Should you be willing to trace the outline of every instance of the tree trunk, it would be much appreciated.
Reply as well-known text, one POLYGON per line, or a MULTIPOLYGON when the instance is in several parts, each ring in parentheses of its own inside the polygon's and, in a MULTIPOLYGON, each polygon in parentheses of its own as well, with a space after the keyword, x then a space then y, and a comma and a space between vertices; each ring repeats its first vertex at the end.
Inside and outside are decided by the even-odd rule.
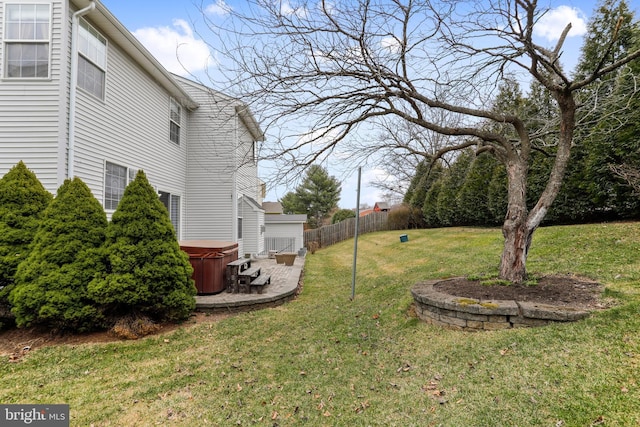
POLYGON ((569 159, 575 126, 575 116, 576 106, 571 92, 558 91, 555 95, 560 109, 561 121, 558 144, 554 162, 545 188, 535 206, 528 213, 526 203, 526 195, 528 168, 528 159, 524 143, 521 154, 511 152, 511 157, 507 162, 508 192, 508 207, 502 231, 505 240, 499 270, 499 278, 515 283, 522 283, 526 278, 526 263, 534 231, 538 228, 559 192, 569 159))
POLYGON ((533 231, 527 230, 527 220, 528 214, 526 204, 526 181, 528 165, 526 160, 517 156, 506 165, 508 181, 508 208, 502 230, 504 238, 504 245, 499 268, 499 278, 515 283, 522 283, 526 277, 526 261, 532 237, 533 231))
POLYGON ((508 280, 512 283, 521 284, 526 278, 526 262, 534 230, 530 230, 526 225, 526 217, 524 221, 505 221, 503 228, 504 242, 504 246, 501 258, 499 273, 500 279, 508 280))

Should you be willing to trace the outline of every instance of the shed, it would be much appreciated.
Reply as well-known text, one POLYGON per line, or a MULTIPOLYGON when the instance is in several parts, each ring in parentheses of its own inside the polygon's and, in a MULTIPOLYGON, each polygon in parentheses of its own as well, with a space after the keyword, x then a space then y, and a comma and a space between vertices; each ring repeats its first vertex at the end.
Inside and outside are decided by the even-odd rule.
POLYGON ((274 214, 270 215, 265 215, 265 249, 268 251, 291 252, 296 252, 304 247, 304 224, 307 220, 307 215, 303 214, 281 215, 274 214))

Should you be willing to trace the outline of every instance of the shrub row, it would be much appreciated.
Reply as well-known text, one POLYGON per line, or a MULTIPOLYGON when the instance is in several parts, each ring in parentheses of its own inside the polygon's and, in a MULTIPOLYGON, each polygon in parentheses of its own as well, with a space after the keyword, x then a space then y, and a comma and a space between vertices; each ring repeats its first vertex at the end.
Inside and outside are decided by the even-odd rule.
POLYGON ((113 327, 122 318, 147 318, 153 321, 182 320, 194 310, 196 289, 191 278, 192 269, 187 256, 180 248, 167 211, 141 170, 127 188, 109 223, 103 208, 80 178, 66 179, 53 199, 31 171, 21 161, 0 180, 0 304, 9 308, 18 327, 41 326, 58 330, 86 331, 113 327))

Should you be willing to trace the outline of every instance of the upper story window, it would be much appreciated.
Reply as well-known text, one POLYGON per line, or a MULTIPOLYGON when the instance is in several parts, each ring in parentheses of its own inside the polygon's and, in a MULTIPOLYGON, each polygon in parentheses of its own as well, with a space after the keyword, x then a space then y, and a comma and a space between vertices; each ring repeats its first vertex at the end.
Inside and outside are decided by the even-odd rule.
POLYGON ((16 4, 6 3, 5 8, 4 44, 5 60, 5 78, 49 78, 50 72, 50 58, 51 16, 49 4, 16 4))
POLYGON ((181 118, 182 109, 179 103, 172 98, 170 100, 170 140, 178 145, 180 142, 181 118))
POLYGON ((78 31, 78 78, 77 83, 79 87, 87 91, 100 99, 104 99, 106 67, 107 59, 107 43, 105 38, 93 27, 86 20, 81 19, 78 31))

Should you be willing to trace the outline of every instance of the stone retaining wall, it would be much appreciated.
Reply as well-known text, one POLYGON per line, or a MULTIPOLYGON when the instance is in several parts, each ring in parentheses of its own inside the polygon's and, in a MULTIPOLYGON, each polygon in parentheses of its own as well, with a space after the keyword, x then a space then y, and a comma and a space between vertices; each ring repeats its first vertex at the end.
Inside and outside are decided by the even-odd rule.
POLYGON ((432 280, 416 284, 411 291, 415 302, 416 312, 421 319, 429 323, 454 329, 475 331, 488 330, 496 330, 520 327, 530 327, 541 326, 554 322, 562 322, 575 321, 590 316, 588 311, 559 306, 555 306, 532 302, 523 302, 504 300, 488 301, 449 295, 435 290, 434 285, 444 280, 432 280))

